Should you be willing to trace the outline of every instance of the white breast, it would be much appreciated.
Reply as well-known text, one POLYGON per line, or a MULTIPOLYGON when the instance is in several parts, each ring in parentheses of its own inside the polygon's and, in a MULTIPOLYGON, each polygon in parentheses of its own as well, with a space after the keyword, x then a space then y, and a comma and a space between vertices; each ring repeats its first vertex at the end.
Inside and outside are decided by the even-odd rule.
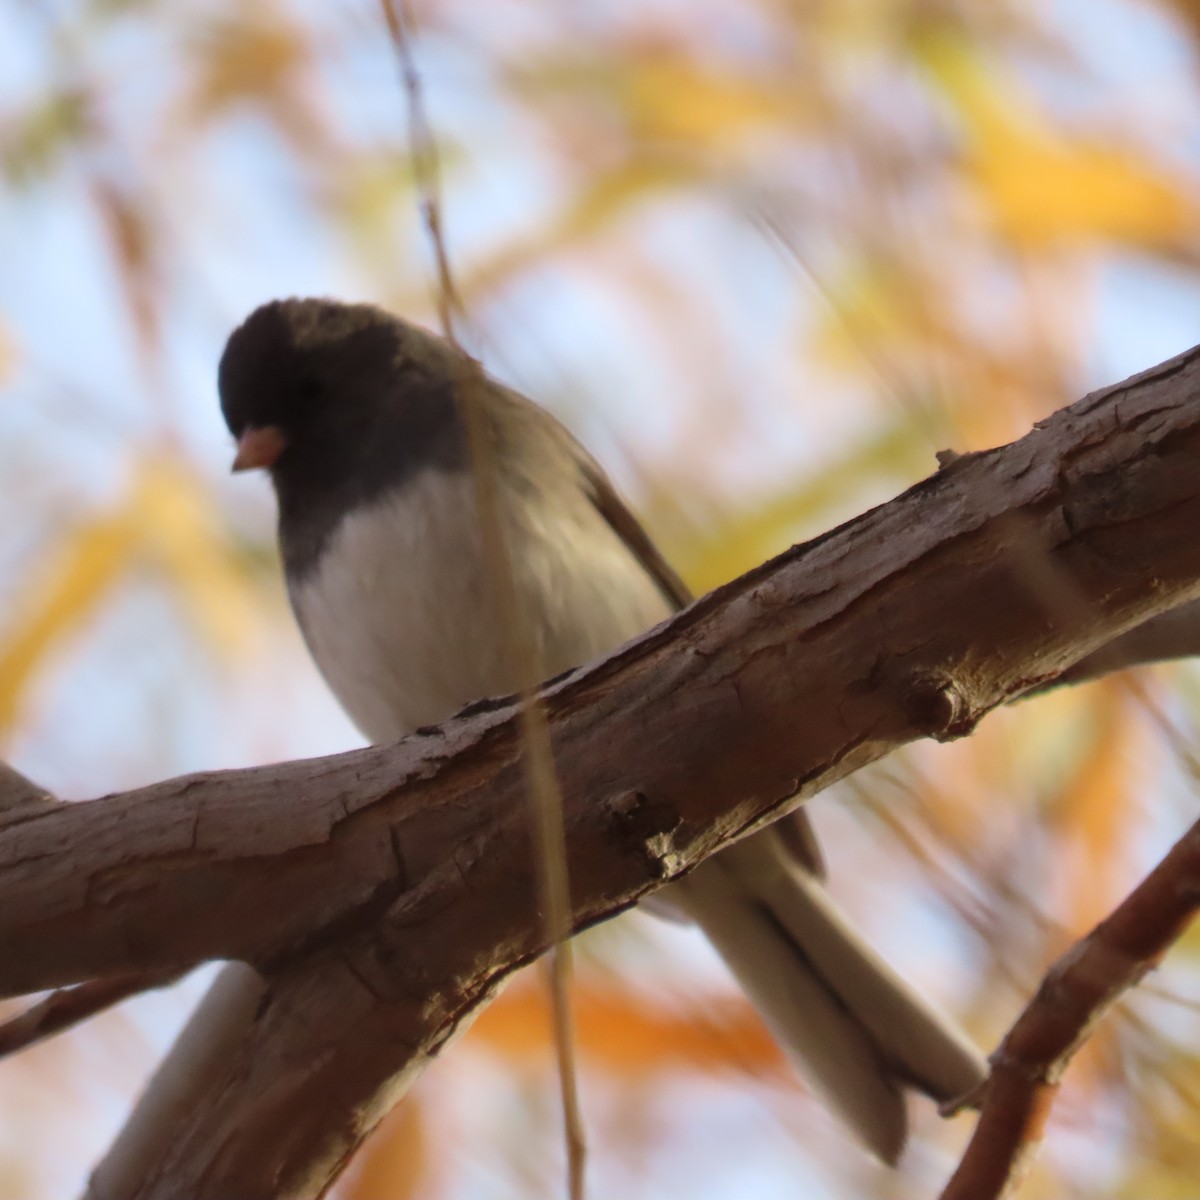
MULTIPOLYGON (((419 726, 442 722, 468 702, 514 690, 504 666, 509 650, 485 575, 472 480, 467 475, 429 470, 407 482, 396 495, 347 516, 334 532, 315 570, 289 592, 312 655, 335 694, 365 736, 375 743, 397 739, 419 726)), ((508 493, 503 512, 518 598, 537 640, 541 668, 547 677, 600 656, 663 618, 670 609, 657 587, 618 537, 581 494, 576 505, 532 504, 508 493)))

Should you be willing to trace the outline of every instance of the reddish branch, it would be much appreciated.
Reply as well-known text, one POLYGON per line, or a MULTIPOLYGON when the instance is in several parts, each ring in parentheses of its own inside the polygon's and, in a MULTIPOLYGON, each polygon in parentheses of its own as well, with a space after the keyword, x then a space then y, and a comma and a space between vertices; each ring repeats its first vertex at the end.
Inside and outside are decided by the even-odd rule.
MULTIPOLYGON (((562 786, 575 928, 613 914, 735 837, 907 741, 963 736, 993 707, 1047 681, 1146 619, 1200 595, 1200 350, 1061 411, 1016 444, 959 459, 900 497, 732 582, 608 659, 551 685, 543 693, 562 786)), ((218 1070, 179 1109, 171 1143, 123 1198, 319 1196, 392 1101, 509 973, 545 948, 533 890, 520 744, 512 708, 490 704, 400 744, 316 761, 187 778, 87 804, 51 807, 0 831, 0 991, 11 994, 130 972, 178 970, 208 958, 244 958, 264 973, 265 992, 218 1070)))
POLYGON ((1200 825, 1198 821, 1113 913, 1059 959, 991 1059, 992 1072, 984 1093, 979 1121, 961 1163, 942 1194, 941 1200, 989 1200, 1006 1195, 1018 1184, 1039 1140, 1067 1064, 1111 1005, 1155 966, 1194 917, 1200 904, 1200 825))
POLYGON ((179 974, 143 974, 102 977, 75 987, 57 990, 13 1017, 0 1023, 0 1057, 5 1057, 65 1030, 132 996, 148 990, 164 987, 178 980, 179 974))

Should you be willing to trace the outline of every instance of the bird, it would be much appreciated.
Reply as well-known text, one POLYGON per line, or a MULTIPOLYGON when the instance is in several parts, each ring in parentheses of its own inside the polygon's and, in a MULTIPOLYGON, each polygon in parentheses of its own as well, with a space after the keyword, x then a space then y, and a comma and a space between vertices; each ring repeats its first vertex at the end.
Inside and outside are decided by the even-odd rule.
MULTIPOLYGON (((388 743, 450 718, 467 704, 516 691, 506 630, 491 599, 465 413, 464 379, 469 379, 495 477, 494 502, 511 563, 512 589, 525 614, 537 661, 548 678, 605 655, 687 605, 692 597, 597 463, 551 413, 487 375, 456 345, 375 305, 293 297, 262 304, 230 334, 219 363, 218 388, 223 417, 236 443, 233 471, 265 470, 277 496, 279 546, 290 604, 311 656, 337 699, 368 742, 388 743)), ((894 1165, 907 1142, 910 1089, 949 1105, 976 1091, 988 1075, 984 1060, 963 1030, 911 987, 869 946, 827 892, 820 849, 802 808, 728 847, 655 894, 656 908, 698 923, 815 1092, 876 1157, 894 1165)))

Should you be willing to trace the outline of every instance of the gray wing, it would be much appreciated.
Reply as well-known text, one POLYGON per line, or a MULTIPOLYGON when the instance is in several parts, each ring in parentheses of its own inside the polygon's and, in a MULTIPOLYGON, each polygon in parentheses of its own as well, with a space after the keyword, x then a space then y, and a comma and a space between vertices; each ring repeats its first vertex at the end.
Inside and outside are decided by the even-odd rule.
MULTIPOLYGON (((585 483, 588 495, 597 511, 631 551, 646 572, 654 579, 665 598, 678 610, 690 604, 693 597, 683 580, 668 563, 596 462, 572 438, 572 449, 585 483)), ((793 858, 819 879, 825 879, 826 864, 810 820, 802 807, 773 823, 772 828, 779 836, 782 844, 793 858)))

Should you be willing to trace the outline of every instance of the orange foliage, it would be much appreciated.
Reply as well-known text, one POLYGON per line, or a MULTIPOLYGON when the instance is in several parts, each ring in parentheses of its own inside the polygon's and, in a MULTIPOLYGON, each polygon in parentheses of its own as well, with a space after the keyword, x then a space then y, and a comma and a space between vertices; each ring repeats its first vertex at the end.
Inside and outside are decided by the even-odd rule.
MULTIPOLYGON (((700 1000, 680 1001, 677 1009, 618 987, 593 983, 579 983, 572 993, 579 1051, 597 1067, 632 1080, 684 1069, 708 1071, 733 1070, 763 1076, 782 1076, 786 1064, 783 1056, 748 1002, 735 997, 704 994, 700 1000)), ((484 1047, 520 1068, 551 1062, 550 1011, 545 989, 523 978, 509 987, 483 1012, 468 1035, 468 1044, 484 1047)))

